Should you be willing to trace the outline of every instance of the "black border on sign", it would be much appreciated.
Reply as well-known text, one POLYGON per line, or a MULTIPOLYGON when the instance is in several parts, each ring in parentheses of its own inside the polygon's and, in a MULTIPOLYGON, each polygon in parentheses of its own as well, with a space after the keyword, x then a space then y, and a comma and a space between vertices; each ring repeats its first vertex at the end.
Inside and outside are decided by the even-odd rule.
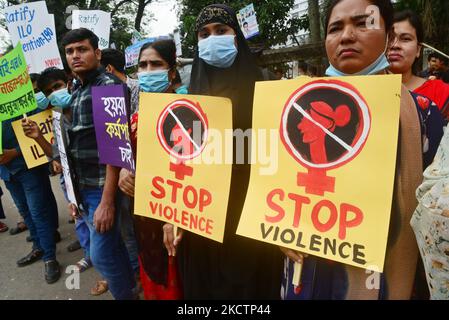
POLYGON ((281 140, 288 153, 298 162, 303 166, 310 169, 321 169, 328 170, 337 168, 343 166, 358 156, 358 155, 363 149, 369 136, 371 130, 372 120, 370 109, 365 99, 356 88, 349 83, 337 80, 318 80, 305 84, 291 94, 284 107, 281 117, 280 130, 279 128, 281 140), (342 161, 340 159, 332 163, 317 165, 313 165, 293 152, 290 145, 291 143, 289 136, 283 136, 286 131, 284 118, 288 115, 293 105, 292 101, 297 99, 301 96, 311 91, 320 88, 324 88, 337 90, 343 93, 351 95, 355 103, 362 111, 362 117, 364 129, 356 144, 358 144, 361 139, 364 139, 353 155, 342 161), (329 85, 342 87, 351 93, 345 92, 339 88, 331 87, 329 85), (361 106, 357 101, 357 97, 365 105, 361 106), (309 86, 317 86, 315 87, 306 90, 309 86), (304 90, 305 90, 299 97, 298 94, 304 90), (363 138, 363 134, 365 131, 365 138, 363 138))
POLYGON ((166 106, 160 115, 157 122, 157 137, 161 145, 166 152, 170 155, 181 161, 191 160, 199 156, 203 152, 207 142, 209 126, 207 117, 200 106, 199 103, 195 103, 187 99, 182 99, 171 102, 168 106, 166 106), (166 140, 163 134, 163 124, 169 112, 168 111, 169 109, 173 110, 178 107, 186 107, 193 111, 200 119, 204 127, 203 142, 199 150, 188 156, 181 156, 177 153, 173 152, 166 140))

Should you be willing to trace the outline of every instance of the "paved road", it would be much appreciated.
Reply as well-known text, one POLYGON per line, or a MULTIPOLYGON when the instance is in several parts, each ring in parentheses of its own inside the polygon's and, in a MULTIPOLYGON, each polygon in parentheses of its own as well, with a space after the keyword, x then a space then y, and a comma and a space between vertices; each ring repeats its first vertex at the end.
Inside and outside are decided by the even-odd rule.
MULTIPOLYGON (((86 271, 80 275, 79 289, 69 290, 66 286, 66 280, 69 280, 69 284, 73 284, 73 274, 65 273, 67 267, 74 264, 82 258, 83 254, 82 249, 70 254, 65 248, 77 238, 74 229, 74 225, 68 223, 68 212, 66 203, 59 185, 59 177, 52 177, 52 183, 53 189, 58 203, 60 227, 59 230, 63 240, 57 244, 57 258, 62 267, 62 275, 60 279, 57 283, 49 285, 45 282, 44 275, 44 265, 42 261, 36 262, 29 266, 22 268, 16 267, 16 261, 26 255, 31 251, 31 244, 24 239, 29 235, 28 231, 12 236, 8 232, 4 233, 0 233, 0 300, 6 300, 29 299, 38 300, 42 299, 57 300, 66 300, 70 299, 75 300, 108 300, 113 298, 108 292, 98 297, 94 297, 90 295, 90 290, 97 279, 100 279, 100 275, 92 268, 86 271)), ((16 225, 19 215, 7 189, 2 181, 0 184, 5 195, 1 198, 7 218, 4 222, 6 222, 10 228, 16 225)))

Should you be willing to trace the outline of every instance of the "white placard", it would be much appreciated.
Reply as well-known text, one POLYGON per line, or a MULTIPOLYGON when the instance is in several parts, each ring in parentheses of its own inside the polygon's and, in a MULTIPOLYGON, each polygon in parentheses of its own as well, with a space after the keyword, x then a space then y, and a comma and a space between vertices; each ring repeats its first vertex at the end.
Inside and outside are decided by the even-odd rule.
POLYGON ((256 12, 253 4, 250 4, 238 12, 237 16, 240 27, 246 39, 248 39, 255 36, 259 34, 259 26, 257 20, 256 12))
POLYGON ((55 111, 52 112, 53 115, 54 135, 58 146, 61 164, 63 169, 63 173, 66 190, 68 199, 71 204, 75 204, 79 208, 76 198, 74 189, 74 185, 71 177, 69 163, 66 151, 62 134, 61 125, 61 121, 62 113, 55 111))
POLYGON ((56 67, 63 70, 63 66, 57 44, 55 24, 53 15, 48 13, 45 1, 37 1, 39 2, 26 3, 18 5, 5 7, 5 13, 6 21, 8 30, 11 36, 12 43, 16 43, 21 42, 30 73, 39 73, 50 67, 56 67))
POLYGON ((85 28, 90 30, 98 36, 99 40, 99 47, 101 50, 104 49, 109 48, 109 44, 111 21, 111 13, 99 10, 74 10, 72 13, 72 29, 85 28))

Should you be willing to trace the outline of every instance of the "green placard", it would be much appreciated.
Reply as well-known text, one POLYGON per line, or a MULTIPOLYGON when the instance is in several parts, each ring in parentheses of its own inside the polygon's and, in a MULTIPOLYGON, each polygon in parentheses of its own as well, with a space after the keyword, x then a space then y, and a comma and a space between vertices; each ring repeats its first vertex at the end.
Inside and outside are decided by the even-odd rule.
POLYGON ((20 41, 12 51, 0 58, 0 121, 2 121, 17 117, 27 112, 29 112, 37 108, 37 104, 34 93, 32 82, 28 73, 27 66, 20 41))
POLYGON ((2 137, 2 122, 0 122, 0 155, 4 154, 3 153, 2 137))

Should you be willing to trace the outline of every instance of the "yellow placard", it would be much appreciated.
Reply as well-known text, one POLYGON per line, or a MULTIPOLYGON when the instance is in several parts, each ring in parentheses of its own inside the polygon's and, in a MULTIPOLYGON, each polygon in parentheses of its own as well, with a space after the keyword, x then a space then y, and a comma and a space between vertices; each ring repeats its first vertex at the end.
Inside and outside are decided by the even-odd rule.
MULTIPOLYGON (((258 162, 252 166, 249 189, 237 233, 241 235, 354 266, 377 271, 383 271, 388 234, 394 182, 399 122, 401 83, 401 77, 396 75, 373 76, 313 79, 307 78, 285 81, 257 83, 255 93, 253 130, 271 130, 278 133, 270 143, 277 143, 278 159, 275 170, 267 175, 267 170, 258 162)), ((260 148, 257 144, 260 132, 253 141, 253 148, 260 148)))
POLYGON ((178 227, 219 242, 223 241, 232 167, 232 137, 229 144, 222 144, 227 129, 232 128, 232 105, 230 99, 188 95, 140 93, 136 174, 135 214, 171 223, 178 227), (222 156, 226 147, 231 150, 231 162, 225 162, 222 156))
MULTIPOLYGON (((16 136, 21 149, 22 154, 29 169, 36 167, 49 162, 49 158, 45 154, 41 147, 37 144, 35 140, 27 137, 25 135, 22 127, 21 120, 18 120, 11 123, 14 130, 16 136)), ((48 142, 52 144, 54 140, 52 122, 52 110, 47 110, 28 117, 32 121, 36 122, 44 137, 48 142)))

